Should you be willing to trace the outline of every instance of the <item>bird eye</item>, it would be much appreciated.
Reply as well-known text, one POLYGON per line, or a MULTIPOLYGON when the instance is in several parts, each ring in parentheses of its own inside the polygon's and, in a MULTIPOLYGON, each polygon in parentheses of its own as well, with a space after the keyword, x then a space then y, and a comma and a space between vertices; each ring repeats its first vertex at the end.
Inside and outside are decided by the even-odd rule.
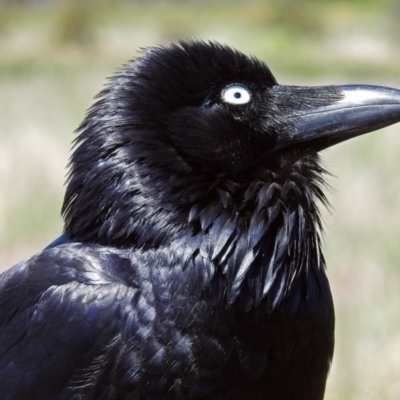
POLYGON ((249 102, 251 98, 251 94, 249 90, 246 88, 242 86, 238 85, 232 85, 225 89, 222 93, 222 97, 223 101, 224 101, 231 104, 245 104, 249 102))

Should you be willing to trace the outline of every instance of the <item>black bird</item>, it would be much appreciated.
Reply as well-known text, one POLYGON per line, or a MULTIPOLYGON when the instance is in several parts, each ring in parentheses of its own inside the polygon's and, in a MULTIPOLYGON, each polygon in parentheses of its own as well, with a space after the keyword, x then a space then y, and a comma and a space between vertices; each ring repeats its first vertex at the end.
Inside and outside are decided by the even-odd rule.
POLYGON ((189 41, 166 47, 152 47, 120 70, 101 94, 81 125, 72 159, 63 210, 65 234, 42 252, 15 266, 0 277, 0 390, 2 399, 211 399, 322 400, 334 346, 334 310, 320 244, 321 223, 317 203, 327 204, 322 190, 324 180, 318 152, 337 143, 396 122, 400 120, 400 90, 369 86, 341 86, 307 87, 279 86, 266 64, 217 43, 189 41))

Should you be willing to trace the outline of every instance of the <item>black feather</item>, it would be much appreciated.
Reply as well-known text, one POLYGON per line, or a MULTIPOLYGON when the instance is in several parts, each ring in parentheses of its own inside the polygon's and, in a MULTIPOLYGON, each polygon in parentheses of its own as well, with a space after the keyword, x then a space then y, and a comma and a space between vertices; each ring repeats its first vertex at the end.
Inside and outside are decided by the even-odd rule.
POLYGON ((333 306, 320 243, 321 222, 317 204, 328 205, 323 193, 324 177, 318 154, 323 139, 298 141, 296 134, 306 115, 341 101, 343 93, 335 87, 307 88, 279 86, 266 64, 217 43, 189 41, 166 47, 150 48, 122 68, 101 93, 78 130, 62 211, 65 221, 64 234, 41 253, 15 266, 0 277, 0 385, 4 399, 225 399, 322 400, 333 350, 333 306))

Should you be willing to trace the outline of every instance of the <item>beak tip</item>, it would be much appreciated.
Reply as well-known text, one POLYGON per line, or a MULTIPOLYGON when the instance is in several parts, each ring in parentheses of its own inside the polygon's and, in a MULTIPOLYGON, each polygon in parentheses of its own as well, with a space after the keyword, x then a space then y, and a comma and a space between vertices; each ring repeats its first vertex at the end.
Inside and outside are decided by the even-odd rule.
POLYGON ((327 105, 322 107, 317 107, 309 112, 298 117, 295 122, 295 136, 294 141, 303 142, 308 142, 314 146, 318 151, 354 137, 380 129, 387 126, 400 122, 400 90, 387 87, 364 85, 345 85, 336 87, 342 94, 342 98, 327 105))

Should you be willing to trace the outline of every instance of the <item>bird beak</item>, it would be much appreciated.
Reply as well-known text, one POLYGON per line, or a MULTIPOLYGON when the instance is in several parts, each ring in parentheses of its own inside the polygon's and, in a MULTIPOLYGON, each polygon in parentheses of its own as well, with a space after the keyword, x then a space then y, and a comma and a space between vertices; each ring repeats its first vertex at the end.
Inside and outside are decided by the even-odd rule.
POLYGON ((283 138, 283 144, 277 143, 278 147, 282 147, 303 142, 310 144, 318 151, 354 137, 377 130, 400 121, 400 90, 385 87, 362 85, 344 85, 346 86, 315 87, 314 97, 321 90, 321 95, 332 89, 340 98, 322 106, 314 106, 300 111, 292 109, 287 121, 291 126, 290 137, 283 138))

